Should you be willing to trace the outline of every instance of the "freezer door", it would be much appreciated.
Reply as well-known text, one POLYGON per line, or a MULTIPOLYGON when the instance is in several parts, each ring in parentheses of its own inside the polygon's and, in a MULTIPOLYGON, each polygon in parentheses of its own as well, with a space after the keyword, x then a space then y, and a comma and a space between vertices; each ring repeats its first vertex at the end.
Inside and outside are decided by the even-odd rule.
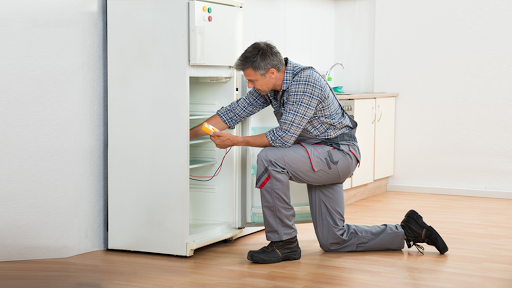
POLYGON ((241 42, 243 30, 241 23, 243 23, 243 13, 240 6, 234 6, 202 1, 191 1, 189 4, 189 55, 190 65, 232 66, 235 61, 237 56, 241 54, 241 42))
MULTIPOLYGON (((263 226, 263 218, 264 218, 261 205, 260 190, 255 187, 257 164, 257 155, 264 148, 246 147, 241 147, 240 164, 240 184, 237 203, 239 204, 237 219, 237 227, 263 226)), ((256 135, 267 132, 270 129, 279 125, 270 106, 241 122, 240 136, 247 136, 256 135)), ((296 214, 295 219, 295 223, 311 222, 311 217, 306 184, 302 184, 290 181, 291 204, 295 209, 296 214)), ((239 98, 244 96, 248 93, 247 81, 241 72, 237 76, 239 79, 238 84, 239 98)))

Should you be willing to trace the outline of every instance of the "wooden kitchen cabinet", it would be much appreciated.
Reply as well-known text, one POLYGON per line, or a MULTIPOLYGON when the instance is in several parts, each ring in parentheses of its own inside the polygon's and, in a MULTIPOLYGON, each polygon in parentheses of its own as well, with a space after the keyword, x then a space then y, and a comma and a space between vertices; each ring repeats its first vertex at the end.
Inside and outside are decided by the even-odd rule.
POLYGON ((361 153, 361 161, 358 168, 357 167, 352 177, 352 187, 354 187, 372 182, 374 179, 373 174, 374 166, 375 124, 375 99, 359 99, 354 101, 354 118, 358 124, 356 135, 361 153))
POLYGON ((391 176, 393 174, 394 160, 394 137, 395 115, 395 97, 385 97, 381 98, 354 99, 354 119, 358 122, 358 126, 356 134, 361 152, 361 163, 352 176, 352 187, 356 187, 362 185, 371 183, 375 180, 391 176))
POLYGON ((395 97, 390 97, 388 98, 377 98, 376 103, 375 139, 374 170, 374 180, 392 176, 394 169, 394 150, 395 116, 395 97))

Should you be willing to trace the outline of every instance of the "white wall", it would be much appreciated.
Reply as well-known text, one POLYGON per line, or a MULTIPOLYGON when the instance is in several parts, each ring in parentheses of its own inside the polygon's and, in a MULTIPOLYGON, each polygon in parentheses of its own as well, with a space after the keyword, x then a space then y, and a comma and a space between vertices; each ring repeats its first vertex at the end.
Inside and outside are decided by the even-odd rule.
MULTIPOLYGON (((2 1, 0 32, 2 36, 0 75, 0 214, 0 261, 64 257, 106 248, 106 145, 106 69, 105 0, 48 1, 24 0, 2 1)), ((311 1, 271 0, 259 1, 245 1, 245 47, 258 40, 270 40, 293 61, 326 71, 333 63, 333 30, 334 16, 332 0, 311 1)))
MULTIPOLYGON (((512 38, 512 20, 506 12, 512 10, 512 4, 504 1, 440 1, 430 2, 389 0, 385 1, 363 0, 323 1, 295 0, 246 0, 244 10, 245 48, 255 41, 269 40, 295 62, 326 70, 335 62, 341 61, 347 69, 335 68, 335 85, 344 85, 346 90, 374 90, 398 92, 397 107, 395 176, 390 179, 390 186, 407 188, 424 187, 458 188, 467 194, 482 192, 492 194, 492 190, 512 192, 512 151, 508 147, 512 140, 508 111, 512 103, 512 38), (375 83, 373 87, 373 38, 375 32, 375 83)), ((0 260, 10 260, 63 257, 106 248, 106 99, 105 0, 48 1, 24 0, 5 0, 0 11, 2 43, 0 49, 0 260)))
POLYGON ((334 47, 334 0, 329 0, 244 0, 244 49, 256 41, 270 41, 279 49, 282 55, 297 63, 313 67, 320 71, 327 71, 335 60, 333 55, 334 47))
POLYGON ((375 0, 337 0, 335 3, 334 33, 332 37, 335 39, 334 45, 334 61, 343 63, 345 70, 341 66, 337 66, 332 70, 333 78, 333 86, 343 86, 344 92, 369 92, 374 91, 374 69, 375 13, 375 0))
POLYGON ((399 92, 396 109, 396 130, 395 175, 390 180, 390 189, 395 190, 501 197, 512 198, 512 148, 512 129, 510 125, 510 110, 512 106, 512 19, 512 2, 499 0, 489 1, 468 0, 448 1, 437 0, 428 2, 416 0, 412 1, 389 0, 376 2, 375 90, 399 92))
POLYGON ((106 100, 105 0, 57 0, 49 1, 27 0, 2 0, 0 31, 1 39, 0 52, 0 253, 0 260, 12 260, 64 257, 106 248, 106 100))

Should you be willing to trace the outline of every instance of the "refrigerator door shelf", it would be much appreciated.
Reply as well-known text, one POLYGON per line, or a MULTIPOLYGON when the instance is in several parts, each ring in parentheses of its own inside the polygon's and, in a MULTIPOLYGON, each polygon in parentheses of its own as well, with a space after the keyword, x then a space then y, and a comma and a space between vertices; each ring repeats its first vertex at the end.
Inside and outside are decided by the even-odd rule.
POLYGON ((267 132, 271 129, 277 127, 275 126, 259 126, 257 127, 251 127, 251 135, 257 135, 262 134, 267 132))
MULTIPOLYGON (((310 208, 308 203, 302 203, 300 204, 293 204, 293 205, 295 212, 295 222, 311 221, 311 217, 310 208)), ((252 223, 257 224, 262 224, 263 222, 263 214, 261 206, 256 206, 251 208, 251 219, 252 223)))
MULTIPOLYGON (((249 152, 248 150, 248 152, 251 160, 251 166, 250 171, 251 175, 256 175, 257 169, 257 156, 262 149, 262 148, 251 147, 249 152)), ((274 126, 255 126, 250 128, 250 135, 252 136, 261 134, 265 133, 271 129, 276 127, 274 126)))

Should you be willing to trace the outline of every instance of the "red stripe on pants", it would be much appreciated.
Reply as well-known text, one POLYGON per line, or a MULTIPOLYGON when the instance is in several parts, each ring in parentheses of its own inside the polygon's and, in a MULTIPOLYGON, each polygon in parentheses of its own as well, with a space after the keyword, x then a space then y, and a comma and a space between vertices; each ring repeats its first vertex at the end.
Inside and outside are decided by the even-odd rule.
POLYGON ((270 179, 270 175, 268 175, 261 185, 257 188, 260 189, 262 189, 266 184, 269 180, 270 179))

